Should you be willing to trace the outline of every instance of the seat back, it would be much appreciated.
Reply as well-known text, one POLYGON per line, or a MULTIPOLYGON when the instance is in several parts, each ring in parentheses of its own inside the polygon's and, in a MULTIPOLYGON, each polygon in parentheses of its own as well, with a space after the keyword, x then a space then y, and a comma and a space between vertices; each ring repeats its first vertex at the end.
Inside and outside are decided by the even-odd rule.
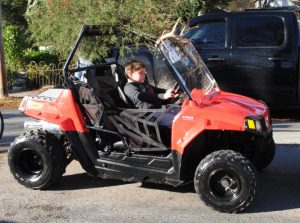
POLYGON ((115 78, 116 84, 117 82, 117 87, 119 95, 122 101, 130 108, 134 108, 134 106, 132 103, 125 94, 124 91, 124 86, 125 86, 127 82, 127 78, 125 74, 125 70, 124 67, 118 64, 113 64, 112 66, 111 64, 112 72, 112 73, 115 78))
POLYGON ((99 126, 101 122, 104 110, 104 106, 102 102, 98 99, 94 92, 93 88, 86 83, 79 81, 74 82, 74 86, 76 90, 78 98, 79 103, 80 101, 80 106, 82 107, 85 114, 88 118, 89 123, 95 126, 99 126))
POLYGON ((105 105, 114 109, 118 107, 117 106, 112 98, 106 91, 101 88, 101 84, 99 80, 97 80, 97 78, 93 75, 89 75, 87 79, 88 84, 93 88, 96 95, 100 100, 104 102, 104 106, 105 105))

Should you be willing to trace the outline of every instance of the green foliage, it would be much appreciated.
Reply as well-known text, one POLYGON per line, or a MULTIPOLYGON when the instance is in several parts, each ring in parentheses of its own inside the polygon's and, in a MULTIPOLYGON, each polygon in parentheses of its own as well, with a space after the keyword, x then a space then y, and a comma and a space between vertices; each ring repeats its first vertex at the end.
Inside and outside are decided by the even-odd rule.
POLYGON ((201 1, 202 10, 201 10, 203 13, 212 12, 216 10, 216 6, 224 6, 228 5, 231 0, 208 0, 206 1, 201 1))
POLYGON ((2 14, 5 24, 15 24, 20 25, 25 27, 27 26, 27 22, 24 16, 25 13, 27 9, 28 0, 1 0, 2 14))
POLYGON ((39 63, 33 62, 30 63, 25 66, 26 71, 28 80, 28 87, 34 89, 36 89, 46 85, 52 85, 59 86, 61 82, 60 82, 62 74, 60 69, 58 69, 58 65, 56 64, 48 64, 41 62, 39 63))
POLYGON ((5 57, 8 64, 13 65, 16 67, 19 67, 23 65, 23 52, 28 46, 29 45, 28 40, 25 34, 24 35, 24 30, 22 27, 15 25, 8 25, 4 27, 3 32, 4 47, 5 53, 5 57))
POLYGON ((40 63, 32 62, 26 65, 27 76, 30 81, 33 81, 37 77, 41 76, 45 76, 48 70, 49 71, 51 69, 51 65, 46 64, 44 63, 40 63))
POLYGON ((99 50, 103 53, 113 46, 119 43, 123 45, 135 43, 139 43, 144 39, 128 30, 133 29, 140 33, 145 33, 156 38, 161 35, 163 31, 172 29, 171 28, 179 17, 185 20, 197 16, 200 9, 208 11, 218 5, 224 5, 231 0, 134 0, 67 0, 61 1, 55 0, 49 4, 48 1, 42 1, 30 10, 28 14, 29 23, 29 27, 39 45, 53 47, 59 51, 62 58, 66 57, 80 30, 83 24, 96 24, 101 25, 103 33, 103 37, 99 46, 99 50), (118 32, 114 32, 112 27, 119 27, 118 32))
POLYGON ((178 4, 174 7, 176 11, 175 15, 178 17, 182 18, 183 20, 187 20, 197 15, 202 8, 203 8, 203 4, 202 1, 194 0, 184 0, 182 1, 177 1, 174 3, 178 4))
POLYGON ((232 11, 241 11, 248 8, 254 8, 255 4, 253 0, 252 1, 246 0, 234 0, 236 1, 232 1, 227 8, 227 10, 232 11))
POLYGON ((37 63, 41 62, 45 62, 47 64, 57 64, 59 63, 59 59, 57 55, 49 52, 50 51, 40 50, 26 50, 24 54, 24 61, 27 65, 28 64, 33 61, 37 63))
POLYGON ((5 67, 8 69, 6 69, 7 79, 7 85, 9 89, 11 89, 14 83, 14 82, 18 75, 18 71, 16 69, 9 66, 5 67))

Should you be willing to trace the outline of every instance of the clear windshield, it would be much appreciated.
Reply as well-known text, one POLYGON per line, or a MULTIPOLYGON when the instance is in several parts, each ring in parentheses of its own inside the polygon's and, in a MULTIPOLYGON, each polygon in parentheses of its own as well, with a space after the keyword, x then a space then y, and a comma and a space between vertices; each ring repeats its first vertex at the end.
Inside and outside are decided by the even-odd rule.
POLYGON ((219 91, 218 87, 215 80, 206 66, 198 53, 194 47, 191 42, 178 36, 173 36, 162 40, 159 47, 177 74, 178 77, 188 91, 190 92, 195 88, 203 91, 204 94, 207 94, 211 92, 219 91))

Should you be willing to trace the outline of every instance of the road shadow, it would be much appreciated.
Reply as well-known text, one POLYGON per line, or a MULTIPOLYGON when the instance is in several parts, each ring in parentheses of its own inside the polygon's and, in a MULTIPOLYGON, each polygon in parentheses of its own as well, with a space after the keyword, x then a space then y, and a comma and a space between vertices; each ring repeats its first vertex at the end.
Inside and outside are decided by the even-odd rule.
MULTIPOLYGON (((246 212, 251 213, 270 212, 296 209, 300 208, 300 145, 296 144, 276 144, 276 154, 273 161, 270 166, 265 169, 264 171, 257 174, 257 192, 254 203, 249 208, 246 212)), ((193 183, 176 188, 171 186, 147 183, 143 183, 142 186, 144 188, 164 190, 181 193, 195 193, 193 183)))
POLYGON ((267 173, 260 174, 258 178, 259 184, 254 204, 247 210, 248 213, 252 213, 269 212, 289 210, 296 209, 300 208, 300 177, 287 176, 283 176, 273 175, 277 173, 267 173))
POLYGON ((274 129, 273 132, 293 132, 298 133, 299 131, 300 130, 295 130, 283 129, 285 130, 281 129, 274 129))
MULTIPOLYGON (((287 144, 276 144, 276 154, 274 159, 270 166, 266 168, 263 172, 257 174, 257 180, 258 184, 257 188, 257 192, 254 203, 246 211, 246 213, 254 213, 269 212, 291 210, 300 208, 300 145, 294 144, 293 145, 287 144)), ((120 180, 104 179, 92 177, 85 173, 80 173, 78 174, 63 176, 60 182, 50 189, 56 191, 85 189, 101 187, 110 187, 131 184, 120 180)), ((183 186, 175 187, 169 185, 157 184, 147 182, 143 182, 140 187, 146 190, 151 189, 163 190, 178 193, 195 193, 194 187, 192 182, 183 186)))
POLYGON ((24 116, 21 112, 17 112, 13 111, 15 112, 13 113, 2 112, 2 113, 4 120, 4 121, 8 119, 17 118, 24 117, 24 116))
MULTIPOLYGON (((137 182, 126 182, 121 180, 109 179, 103 179, 98 177, 94 177, 89 175, 86 173, 78 173, 80 174, 76 174, 63 176, 61 180, 54 185, 49 189, 46 190, 50 190, 60 191, 67 190, 72 190, 87 189, 101 187, 107 187, 123 185, 132 184, 137 182)), ((189 183, 178 187, 174 187, 170 185, 159 184, 147 182, 142 182, 140 187, 147 189, 154 189, 163 190, 182 193, 191 193, 195 192, 192 182, 189 183)))
POLYGON ((62 191, 67 190, 74 190, 87 189, 101 187, 109 187, 123 185, 133 183, 131 182, 126 182, 119 180, 108 179, 104 179, 97 177, 93 177, 89 175, 86 173, 78 173, 80 174, 76 174, 63 176, 61 180, 54 185, 49 189, 48 190, 62 191))
POLYGON ((270 166, 265 169, 262 173, 258 174, 258 188, 256 197, 255 202, 247 212, 251 213, 268 212, 296 209, 300 208, 300 145, 296 144, 276 144, 276 154, 273 161, 270 166))
POLYGON ((18 223, 16 221, 4 220, 0 219, 0 223, 18 223))
POLYGON ((292 109, 275 109, 277 110, 273 109, 271 111, 271 117, 276 120, 281 121, 288 121, 286 120, 293 121, 300 121, 300 113, 298 108, 298 110, 292 109))
POLYGON ((273 121, 272 125, 273 129, 273 132, 298 132, 300 131, 296 126, 296 130, 294 126, 295 126, 295 122, 286 122, 282 123, 279 121, 273 121))
POLYGON ((3 136, 0 140, 0 151, 6 151, 6 148, 9 147, 10 147, 11 143, 15 140, 16 136, 3 136))
POLYGON ((141 187, 145 189, 153 189, 164 190, 172 192, 185 193, 195 193, 194 186, 193 182, 191 181, 183 185, 181 185, 177 187, 171 186, 172 185, 159 184, 147 182, 142 182, 141 187))

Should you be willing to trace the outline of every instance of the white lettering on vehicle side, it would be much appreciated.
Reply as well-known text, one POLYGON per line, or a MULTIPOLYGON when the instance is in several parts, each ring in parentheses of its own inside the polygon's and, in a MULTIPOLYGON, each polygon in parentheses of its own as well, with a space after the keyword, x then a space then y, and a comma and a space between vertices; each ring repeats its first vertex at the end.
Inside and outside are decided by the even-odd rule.
POLYGON ((194 120, 194 116, 182 116, 182 119, 185 120, 190 121, 194 120))

